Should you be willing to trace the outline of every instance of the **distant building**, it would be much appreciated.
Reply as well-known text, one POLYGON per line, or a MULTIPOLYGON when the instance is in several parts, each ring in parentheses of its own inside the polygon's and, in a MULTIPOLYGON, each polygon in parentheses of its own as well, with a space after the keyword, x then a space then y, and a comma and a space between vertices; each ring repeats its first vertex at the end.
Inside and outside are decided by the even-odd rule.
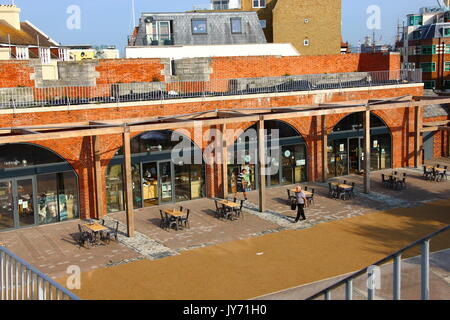
POLYGON ((446 7, 429 7, 421 8, 419 13, 407 15, 407 24, 403 29, 401 40, 397 43, 397 47, 402 53, 404 67, 414 67, 421 68, 426 89, 450 90, 450 84, 450 1, 446 0, 446 7))
POLYGON ((0 60, 19 60, 40 59, 41 63, 45 64, 49 64, 54 60, 68 60, 67 48, 61 46, 29 21, 21 22, 20 17, 21 9, 13 5, 0 5, 0 60))
POLYGON ((326 1, 308 0, 211 0, 209 5, 205 6, 195 6, 193 10, 200 11, 223 11, 227 12, 242 11, 253 11, 257 13, 266 38, 269 43, 290 43, 303 55, 339 54, 341 50, 341 0, 330 0, 326 1))
POLYGON ((360 49, 359 52, 362 53, 372 53, 389 52, 393 51, 393 47, 392 46, 388 44, 384 44, 377 41, 371 37, 366 35, 364 43, 360 45, 360 49))
POLYGON ((169 58, 174 59, 225 56, 258 56, 265 55, 288 56, 299 56, 298 51, 290 44, 267 44, 258 16, 255 12, 228 11, 226 12, 191 12, 169 13, 143 13, 140 19, 139 26, 135 28, 133 34, 129 37, 126 52, 126 58, 169 58))
POLYGON ((190 45, 216 45, 239 44, 256 44, 267 43, 257 16, 255 12, 182 12, 180 13, 143 13, 140 19, 139 26, 135 29, 133 35, 129 36, 128 46, 167 46, 190 45))
POLYGON ((106 46, 96 47, 89 45, 71 45, 67 47, 69 56, 69 60, 74 61, 78 61, 88 59, 118 59, 120 56, 119 50, 114 47, 116 46, 106 46))

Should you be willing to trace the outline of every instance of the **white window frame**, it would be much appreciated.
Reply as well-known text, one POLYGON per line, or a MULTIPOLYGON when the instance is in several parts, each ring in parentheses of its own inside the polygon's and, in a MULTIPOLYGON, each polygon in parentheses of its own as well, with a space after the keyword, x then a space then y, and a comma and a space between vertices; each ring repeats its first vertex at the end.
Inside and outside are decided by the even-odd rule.
POLYGON ((252 0, 252 7, 255 8, 266 8, 266 0, 252 0), (258 3, 256 7, 255 5, 255 1, 256 2, 258 3))
POLYGON ((16 59, 19 60, 29 60, 29 48, 25 46, 16 46, 16 59))
POLYGON ((68 52, 68 49, 66 48, 60 48, 58 49, 59 53, 59 60, 62 61, 69 61, 70 59, 68 52))

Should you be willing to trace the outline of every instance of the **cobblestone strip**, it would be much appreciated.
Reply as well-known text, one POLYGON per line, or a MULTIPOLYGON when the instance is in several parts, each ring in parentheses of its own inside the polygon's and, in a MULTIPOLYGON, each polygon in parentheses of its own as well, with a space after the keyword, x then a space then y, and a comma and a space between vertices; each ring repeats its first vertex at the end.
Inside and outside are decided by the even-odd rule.
POLYGON ((267 210, 264 212, 259 212, 259 207, 256 205, 247 201, 244 206, 245 211, 250 213, 260 218, 275 224, 279 225, 282 229, 274 229, 274 230, 257 234, 257 235, 261 235, 267 233, 271 233, 276 231, 280 231, 285 229, 288 230, 296 230, 308 228, 313 225, 307 221, 300 221, 297 223, 293 223, 293 219, 281 213, 271 210, 267 210))
MULTIPOLYGON (((143 256, 143 258, 140 258, 125 260, 115 264, 121 264, 143 259, 155 260, 170 256, 179 254, 175 251, 139 232, 135 231, 135 237, 129 238, 126 236, 127 232, 127 228, 125 224, 124 224, 119 221, 119 225, 118 232, 118 241, 125 246, 137 252, 143 256)), ((118 221, 110 217, 106 216, 105 218, 105 225, 110 229, 114 222, 118 221)))

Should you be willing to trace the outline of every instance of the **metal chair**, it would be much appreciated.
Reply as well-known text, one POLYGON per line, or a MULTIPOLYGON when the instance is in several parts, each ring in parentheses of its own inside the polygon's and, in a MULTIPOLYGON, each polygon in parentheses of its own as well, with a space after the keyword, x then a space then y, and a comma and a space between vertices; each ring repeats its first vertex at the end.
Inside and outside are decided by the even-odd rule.
POLYGON ((88 231, 80 224, 78 224, 79 233, 79 237, 78 239, 79 245, 84 247, 84 246, 86 243, 91 244, 93 243, 93 239, 92 234, 88 231))
POLYGON ((189 217, 190 213, 190 209, 186 209, 186 217, 183 217, 179 219, 180 224, 184 225, 185 227, 189 227, 190 230, 189 217))
POLYGON ((311 202, 314 206, 315 204, 314 198, 315 192, 315 188, 312 188, 311 192, 312 194, 310 195, 312 196, 307 199, 308 200, 308 204, 312 205, 311 204, 311 202))
POLYGON ((109 243, 113 237, 114 237, 117 242, 118 240, 118 233, 119 221, 115 221, 114 224, 114 226, 112 230, 108 230, 104 232, 104 239, 109 243))
POLYGON ((242 220, 244 218, 243 211, 242 212, 243 205, 245 200, 240 200, 240 204, 239 208, 235 208, 233 209, 236 217, 239 218, 242 216, 242 220))
POLYGON ((224 217, 224 212, 223 207, 219 206, 218 202, 216 201, 218 200, 214 200, 216 208, 216 210, 215 217, 219 219, 224 217))
POLYGON ((384 187, 388 187, 389 183, 389 182, 388 178, 387 180, 385 174, 380 175, 382 176, 382 184, 384 187))
POLYGON ((169 226, 167 219, 167 217, 164 212, 160 209, 159 211, 160 211, 161 222, 160 223, 160 227, 164 229, 168 228, 169 226))
POLYGON ((332 186, 331 182, 328 183, 329 187, 329 196, 333 198, 336 198, 337 196, 335 191, 336 191, 334 187, 332 186))

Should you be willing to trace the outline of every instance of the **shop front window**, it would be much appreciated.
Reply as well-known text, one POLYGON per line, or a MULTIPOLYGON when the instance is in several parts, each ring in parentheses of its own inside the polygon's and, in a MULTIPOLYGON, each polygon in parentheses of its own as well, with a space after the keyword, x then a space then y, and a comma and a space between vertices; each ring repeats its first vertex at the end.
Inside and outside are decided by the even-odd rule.
POLYGON ((106 194, 107 212, 114 212, 123 211, 125 208, 124 203, 123 180, 122 167, 119 163, 108 167, 106 171, 106 194))

